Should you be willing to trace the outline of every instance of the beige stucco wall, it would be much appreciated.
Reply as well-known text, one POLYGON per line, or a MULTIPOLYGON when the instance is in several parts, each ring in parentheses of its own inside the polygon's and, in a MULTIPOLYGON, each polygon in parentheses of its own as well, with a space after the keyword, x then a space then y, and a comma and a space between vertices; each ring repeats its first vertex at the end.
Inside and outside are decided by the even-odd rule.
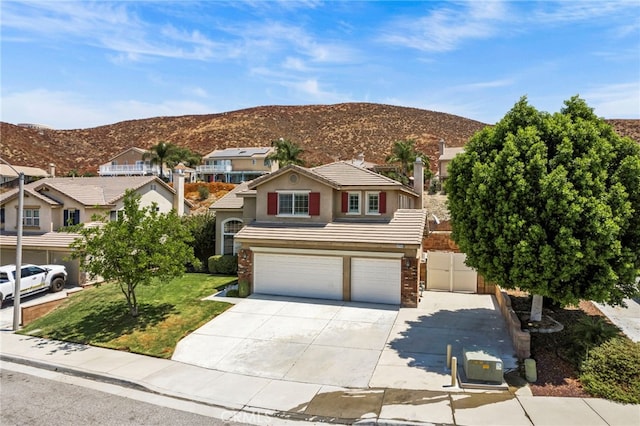
MULTIPOLYGON (((40 233, 49 232, 55 229, 54 226, 59 223, 63 219, 56 221, 57 213, 62 214, 62 210, 58 208, 53 209, 53 213, 50 205, 42 200, 31 196, 25 193, 24 204, 24 209, 35 208, 39 209, 40 221, 40 226, 36 227, 24 226, 22 231, 26 234, 33 233, 40 233)), ((17 232, 18 199, 16 198, 4 204, 5 210, 5 230, 11 232, 17 232)))
POLYGON ((270 172, 273 168, 270 166, 265 166, 265 157, 255 157, 251 158, 232 159, 232 170, 237 171, 263 171, 270 172))
POLYGON ((333 196, 334 214, 335 218, 368 219, 389 219, 393 217, 394 213, 399 207, 399 199, 401 192, 396 190, 387 190, 383 191, 377 190, 373 191, 364 189, 358 189, 354 190, 335 191, 333 196), (367 202, 367 193, 373 193, 386 192, 386 213, 382 214, 367 214, 366 204, 367 202), (346 213, 342 213, 342 196, 343 192, 354 193, 360 193, 360 214, 346 213))
POLYGON ((326 185, 294 171, 290 171, 259 186, 256 201, 256 219, 259 221, 276 221, 286 223, 314 222, 321 223, 327 223, 331 221, 334 201, 332 188, 326 185), (320 216, 303 217, 295 217, 275 216, 267 214, 267 207, 268 203, 267 198, 269 192, 286 191, 297 191, 320 192, 320 216), (293 183, 289 180, 293 172, 298 176, 297 182, 293 183))
POLYGON ((136 164, 137 161, 143 161, 143 154, 138 152, 134 150, 129 150, 113 158, 113 160, 104 164, 111 164, 114 162, 118 165, 124 165, 126 164, 131 165, 136 164))
POLYGON ((216 211, 215 215, 216 217, 216 235, 215 250, 215 254, 223 254, 223 224, 230 219, 242 220, 244 224, 242 210, 238 210, 234 210, 216 211))

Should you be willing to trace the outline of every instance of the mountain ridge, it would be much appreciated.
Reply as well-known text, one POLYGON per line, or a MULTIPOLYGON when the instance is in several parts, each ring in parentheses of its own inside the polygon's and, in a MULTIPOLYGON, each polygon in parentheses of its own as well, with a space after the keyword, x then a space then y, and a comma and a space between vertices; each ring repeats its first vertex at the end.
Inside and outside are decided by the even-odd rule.
MULTIPOLYGON (((342 103, 344 104, 291 106, 268 105, 212 114, 172 116, 166 116, 129 120, 91 128, 66 130, 36 129, 0 122, 1 156, 12 164, 48 168, 49 163, 55 163, 58 176, 74 171, 81 173, 97 173, 99 165, 107 162, 117 154, 131 147, 148 148, 162 141, 168 141, 205 155, 216 149, 235 147, 269 146, 272 141, 282 137, 299 144, 305 151, 302 157, 310 166, 340 160, 350 160, 362 152, 367 161, 383 163, 396 140, 415 139, 417 149, 428 157, 432 170, 435 170, 438 152, 438 141, 443 138, 449 146, 463 146, 472 135, 489 124, 451 114, 408 107, 368 103, 342 103)), ((622 135, 640 141, 640 120, 611 119, 607 121, 622 135)))

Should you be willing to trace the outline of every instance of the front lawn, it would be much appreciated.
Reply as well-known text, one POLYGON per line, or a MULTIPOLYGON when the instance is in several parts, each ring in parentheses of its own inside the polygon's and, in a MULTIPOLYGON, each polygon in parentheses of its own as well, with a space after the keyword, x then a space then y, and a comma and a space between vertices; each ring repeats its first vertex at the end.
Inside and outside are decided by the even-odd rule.
POLYGON ((182 277, 167 283, 156 282, 152 285, 136 288, 140 316, 133 318, 129 313, 125 298, 117 284, 109 283, 87 289, 72 296, 61 306, 49 314, 31 323, 22 329, 20 333, 41 337, 87 344, 165 358, 170 358, 179 340, 224 311, 232 305, 226 303, 201 299, 216 292, 216 290, 234 282, 238 277, 222 276, 213 276, 202 274, 186 274, 182 277))

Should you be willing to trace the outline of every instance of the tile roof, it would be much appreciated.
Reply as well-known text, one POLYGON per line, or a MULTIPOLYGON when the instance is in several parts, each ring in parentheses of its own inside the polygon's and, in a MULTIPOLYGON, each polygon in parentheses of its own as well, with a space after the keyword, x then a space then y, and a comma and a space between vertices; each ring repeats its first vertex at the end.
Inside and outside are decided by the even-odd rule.
MULTIPOLYGON (((63 205, 57 201, 45 196, 34 190, 29 185, 25 185, 24 192, 26 197, 32 196, 41 200, 53 206, 63 205)), ((12 200, 18 197, 19 188, 15 188, 8 191, 0 194, 0 204, 2 204, 12 200)))
POLYGON ((18 177, 16 171, 24 173, 25 176, 38 177, 46 177, 50 175, 44 170, 40 168, 24 166, 19 166, 11 165, 16 170, 15 172, 12 168, 5 164, 0 164, 0 175, 8 177, 18 177))
POLYGON ((123 197, 127 189, 131 189, 135 190, 143 186, 148 183, 155 181, 165 186, 173 192, 175 191, 155 176, 128 176, 126 177, 79 177, 47 178, 28 184, 29 188, 39 192, 46 187, 52 188, 62 193, 86 206, 105 205, 109 205, 123 197))
POLYGON ((378 188, 394 188, 417 196, 413 189, 404 185, 399 182, 377 173, 354 165, 347 162, 342 161, 311 168, 306 168, 294 165, 289 165, 269 174, 261 176, 250 183, 249 188, 253 189, 263 183, 286 173, 295 172, 302 174, 312 179, 322 182, 328 186, 337 190, 341 190, 347 188, 365 188, 369 187, 378 188))
POLYGON ((401 187, 401 183, 382 175, 344 161, 340 161, 312 168, 311 171, 333 182, 339 186, 352 186, 401 187))
MULTIPOLYGON (((23 248, 35 248, 39 249, 50 248, 68 248, 71 243, 80 236, 79 234, 62 232, 51 232, 39 235, 23 235, 22 242, 23 248)), ((0 246, 5 247, 15 247, 16 245, 17 235, 10 235, 0 234, 0 246)))
POLYGON ((315 242, 358 243, 420 245, 425 228, 426 214, 425 210, 407 209, 397 210, 393 218, 387 222, 357 222, 337 221, 325 224, 315 224, 296 225, 278 223, 256 222, 247 225, 235 235, 235 239, 242 240, 299 241, 315 242))
POLYGON ((272 148, 270 147, 250 147, 248 148, 227 148, 223 150, 215 150, 208 154, 202 158, 210 158, 251 157, 257 155, 267 155, 272 148))
POLYGON ((248 182, 243 182, 235 187, 234 189, 215 202, 211 205, 210 209, 214 210, 231 209, 242 209, 244 204, 244 199, 238 196, 238 193, 243 192, 248 189, 248 182))

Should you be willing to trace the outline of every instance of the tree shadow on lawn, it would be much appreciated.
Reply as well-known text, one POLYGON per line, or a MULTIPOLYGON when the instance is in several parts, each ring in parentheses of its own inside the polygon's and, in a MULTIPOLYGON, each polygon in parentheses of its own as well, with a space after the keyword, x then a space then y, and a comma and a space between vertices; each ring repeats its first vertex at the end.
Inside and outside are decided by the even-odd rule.
POLYGON ((103 343, 108 342, 123 335, 142 330, 158 324, 166 319, 175 309, 174 305, 167 303, 156 304, 142 303, 138 304, 139 316, 132 317, 126 303, 114 301, 106 304, 91 312, 75 323, 62 327, 48 336, 53 338, 82 343, 103 343))

